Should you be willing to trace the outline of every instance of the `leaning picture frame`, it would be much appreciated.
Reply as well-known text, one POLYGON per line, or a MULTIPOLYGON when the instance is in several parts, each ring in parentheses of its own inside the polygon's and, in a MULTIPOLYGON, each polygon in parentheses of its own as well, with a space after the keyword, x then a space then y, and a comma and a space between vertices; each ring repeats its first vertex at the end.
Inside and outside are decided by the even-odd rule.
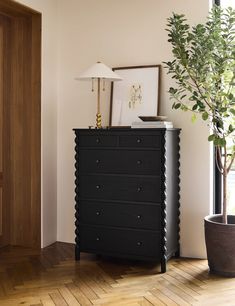
POLYGON ((146 65, 144 66, 139 66, 117 67, 112 69, 122 78, 121 82, 112 83, 111 88, 110 111, 110 118, 109 122, 110 126, 131 126, 132 122, 140 121, 139 116, 157 116, 159 112, 160 98, 160 81, 161 65, 146 65))

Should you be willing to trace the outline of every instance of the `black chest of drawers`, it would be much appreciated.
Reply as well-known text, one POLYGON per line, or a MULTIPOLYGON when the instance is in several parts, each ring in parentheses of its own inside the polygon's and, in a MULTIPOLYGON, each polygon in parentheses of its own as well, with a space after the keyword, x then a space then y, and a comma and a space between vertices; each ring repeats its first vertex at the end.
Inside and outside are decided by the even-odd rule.
POLYGON ((122 128, 118 129, 75 129, 76 172, 75 205, 76 246, 75 253, 76 260, 80 259, 80 252, 84 252, 144 260, 152 260, 161 263, 161 271, 165 273, 167 260, 174 255, 179 255, 179 129, 139 129, 122 128))

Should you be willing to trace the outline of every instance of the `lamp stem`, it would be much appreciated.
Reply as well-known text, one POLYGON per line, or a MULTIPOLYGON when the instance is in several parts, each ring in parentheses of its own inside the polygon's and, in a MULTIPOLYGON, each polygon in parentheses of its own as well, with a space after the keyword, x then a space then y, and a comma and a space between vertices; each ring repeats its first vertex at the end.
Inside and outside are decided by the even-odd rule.
POLYGON ((100 105, 100 81, 101 81, 99 77, 98 80, 98 86, 97 101, 97 107, 96 122, 96 126, 97 128, 101 128, 101 120, 100 105))

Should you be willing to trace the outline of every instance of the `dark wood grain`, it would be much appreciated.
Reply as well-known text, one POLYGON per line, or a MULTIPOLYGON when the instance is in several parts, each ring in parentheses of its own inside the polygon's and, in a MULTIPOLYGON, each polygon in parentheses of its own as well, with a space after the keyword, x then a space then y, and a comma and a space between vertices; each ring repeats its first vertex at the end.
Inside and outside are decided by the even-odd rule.
POLYGON ((147 203, 128 202, 114 201, 100 201, 96 200, 94 201, 80 200, 80 223, 86 223, 88 219, 91 224, 96 225, 112 226, 119 227, 143 229, 151 229, 159 231, 160 229, 160 213, 161 209, 160 205, 147 203))
POLYGON ((100 150, 96 150, 82 149, 81 147, 80 153, 80 157, 81 165, 80 169, 81 173, 118 173, 150 175, 160 175, 160 150, 120 150, 116 149, 100 150))
POLYGON ((3 152, 2 148, 3 140, 3 84, 4 80, 3 73, 3 62, 4 46, 3 31, 3 27, 0 23, 0 174, 1 172, 0 176, 2 176, 2 156, 3 152))
POLYGON ((41 187, 40 183, 41 169, 41 86, 41 14, 27 8, 14 1, 6 1, 0 0, 0 24, 3 29, 3 55, 4 59, 3 70, 4 79, 3 86, 3 124, 4 136, 2 141, 3 155, 3 207, 5 211, 4 219, 8 225, 4 231, 7 238, 7 244, 27 246, 39 248, 41 243, 41 232, 40 228, 41 220, 41 187))
POLYGON ((2 147, 3 145, 3 44, 3 28, 1 24, 0 27, 0 245, 4 244, 3 243, 3 224, 4 220, 3 215, 2 194, 2 189, 3 175, 2 171, 3 171, 2 163, 3 157, 2 159, 3 151, 2 147))
POLYGON ((33 14, 38 15, 38 12, 27 6, 19 3, 15 1, 11 0, 0 0, 0 10, 1 14, 11 18, 26 17, 31 17, 33 14))
POLYGON ((0 246, 8 245, 10 242, 10 227, 11 221, 10 217, 11 207, 11 198, 12 194, 10 184, 10 177, 12 168, 12 164, 10 154, 10 124, 11 120, 10 113, 10 108, 9 98, 11 90, 10 87, 10 59, 7 55, 9 51, 10 43, 10 19, 0 15, 0 23, 2 31, 2 41, 1 48, 2 53, 1 55, 2 59, 1 72, 2 77, 1 88, 2 110, 1 109, 2 123, 2 134, 1 149, 2 153, 1 180, 2 191, 1 189, 2 197, 2 235, 0 239, 0 246))
POLYGON ((179 129, 104 129, 99 130, 75 129, 76 157, 75 201, 76 233, 76 259, 79 259, 80 251, 130 258, 146 260, 153 260, 161 262, 161 271, 166 272, 166 263, 169 258, 179 253, 179 144, 179 129))
POLYGON ((134 175, 115 175, 114 173, 107 175, 102 174, 96 175, 91 174, 87 175, 80 175, 80 184, 79 195, 81 199, 106 199, 111 200, 134 201, 160 203, 161 199, 161 191, 160 176, 153 177, 148 176, 134 175))

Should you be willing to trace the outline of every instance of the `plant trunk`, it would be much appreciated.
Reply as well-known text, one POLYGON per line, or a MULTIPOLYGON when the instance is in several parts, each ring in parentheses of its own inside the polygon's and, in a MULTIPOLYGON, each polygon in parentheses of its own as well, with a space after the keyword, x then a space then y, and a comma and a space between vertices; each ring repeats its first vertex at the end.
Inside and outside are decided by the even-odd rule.
POLYGON ((222 219, 223 223, 227 224, 227 175, 228 175, 226 167, 224 167, 223 176, 223 217, 222 219))
POLYGON ((222 175, 223 179, 222 189, 223 193, 222 192, 223 197, 222 204, 222 223, 227 224, 227 178, 229 171, 229 167, 227 170, 227 149, 225 145, 223 148, 224 152, 223 153, 224 158, 222 161, 222 148, 220 147, 216 147, 216 161, 217 167, 219 171, 222 175))

